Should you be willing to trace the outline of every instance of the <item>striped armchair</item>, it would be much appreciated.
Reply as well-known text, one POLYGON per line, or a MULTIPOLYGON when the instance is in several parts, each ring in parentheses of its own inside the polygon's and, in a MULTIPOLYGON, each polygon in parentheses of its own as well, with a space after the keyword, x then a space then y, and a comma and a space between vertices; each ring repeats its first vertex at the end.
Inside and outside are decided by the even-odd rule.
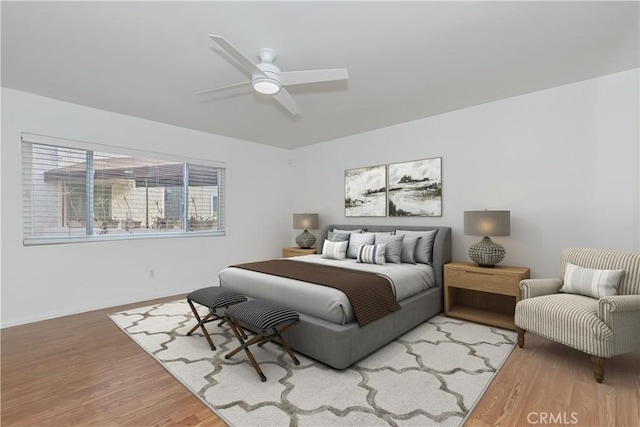
POLYGON ((515 320, 519 347, 523 348, 525 331, 529 331, 589 354, 592 362, 596 381, 600 383, 604 380, 604 365, 606 359, 617 355, 640 350, 640 254, 620 251, 578 248, 567 248, 562 253, 560 279, 528 279, 520 282, 522 300, 517 303, 515 310, 515 320), (624 270, 620 279, 617 295, 596 298, 574 294, 558 292, 564 283, 565 271, 567 263, 590 269, 609 270, 624 270))

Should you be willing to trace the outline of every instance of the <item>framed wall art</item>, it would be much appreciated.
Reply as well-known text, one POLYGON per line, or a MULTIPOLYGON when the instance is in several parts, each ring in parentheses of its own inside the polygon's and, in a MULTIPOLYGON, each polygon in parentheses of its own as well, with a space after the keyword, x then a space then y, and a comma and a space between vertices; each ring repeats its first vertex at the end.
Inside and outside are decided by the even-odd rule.
POLYGON ((386 165, 382 165, 353 169, 345 170, 345 215, 348 217, 382 217, 386 216, 387 195, 386 190, 386 165))
POLYGON ((442 216, 442 176, 441 169, 442 157, 391 164, 388 165, 388 213, 389 217, 412 216, 442 216))

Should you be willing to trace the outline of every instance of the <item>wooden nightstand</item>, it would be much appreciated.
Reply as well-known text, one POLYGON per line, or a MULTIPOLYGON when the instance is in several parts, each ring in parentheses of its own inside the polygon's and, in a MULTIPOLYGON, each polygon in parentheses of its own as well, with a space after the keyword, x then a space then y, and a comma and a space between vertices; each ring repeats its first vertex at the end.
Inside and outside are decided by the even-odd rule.
POLYGON ((316 254, 316 248, 305 249, 295 246, 297 247, 289 247, 283 248, 282 252, 282 256, 286 258, 289 257, 293 257, 312 254, 316 254))
POLYGON ((530 269, 525 267, 499 266, 492 268, 480 267, 474 263, 460 262, 454 262, 444 265, 444 285, 445 315, 508 329, 515 330, 514 319, 515 304, 520 300, 519 282, 530 277, 530 269))

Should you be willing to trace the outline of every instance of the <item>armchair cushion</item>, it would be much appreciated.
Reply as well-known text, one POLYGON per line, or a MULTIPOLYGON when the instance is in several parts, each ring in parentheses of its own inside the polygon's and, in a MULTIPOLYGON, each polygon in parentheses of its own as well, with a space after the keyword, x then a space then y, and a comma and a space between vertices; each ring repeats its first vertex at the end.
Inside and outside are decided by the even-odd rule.
POLYGON ((562 292, 575 294, 598 298, 615 295, 618 293, 618 287, 624 270, 605 270, 580 267, 568 262, 565 269, 564 284, 560 290, 562 292))
POLYGON ((515 316, 515 325, 523 329, 534 332, 545 337, 593 355, 601 357, 612 357, 614 350, 613 333, 611 329, 598 315, 598 300, 593 298, 570 294, 553 294, 522 300, 516 305, 515 316))

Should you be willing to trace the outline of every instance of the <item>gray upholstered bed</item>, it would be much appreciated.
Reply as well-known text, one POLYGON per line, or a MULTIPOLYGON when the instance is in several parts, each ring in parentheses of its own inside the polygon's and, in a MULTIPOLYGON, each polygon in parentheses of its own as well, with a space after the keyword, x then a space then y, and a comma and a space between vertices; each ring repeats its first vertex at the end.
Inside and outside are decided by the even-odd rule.
MULTIPOLYGON (((293 297, 286 305, 281 299, 282 291, 268 291, 267 286, 282 287, 288 279, 251 272, 239 274, 234 268, 226 269, 220 272, 220 286, 242 293, 251 298, 266 299, 289 306, 300 313, 300 324, 286 332, 287 341, 294 350, 337 369, 344 369, 389 342, 443 310, 443 266, 451 260, 451 227, 407 226, 386 225, 382 226, 366 225, 328 225, 320 231, 317 242, 318 252, 321 253, 324 241, 332 229, 348 230, 362 228, 369 232, 389 232, 398 229, 416 231, 438 230, 433 244, 431 268, 429 268, 430 283, 428 289, 420 291, 414 291, 412 296, 398 298, 401 309, 364 326, 359 326, 357 321, 348 316, 344 317, 347 323, 337 321, 330 316, 321 314, 311 315, 314 311, 307 302, 298 304, 293 297)), ((425 266, 408 266, 415 270, 425 266)), ((387 270, 396 267, 388 264, 387 270)), ((329 304, 324 302, 317 305, 324 306, 329 304)))

